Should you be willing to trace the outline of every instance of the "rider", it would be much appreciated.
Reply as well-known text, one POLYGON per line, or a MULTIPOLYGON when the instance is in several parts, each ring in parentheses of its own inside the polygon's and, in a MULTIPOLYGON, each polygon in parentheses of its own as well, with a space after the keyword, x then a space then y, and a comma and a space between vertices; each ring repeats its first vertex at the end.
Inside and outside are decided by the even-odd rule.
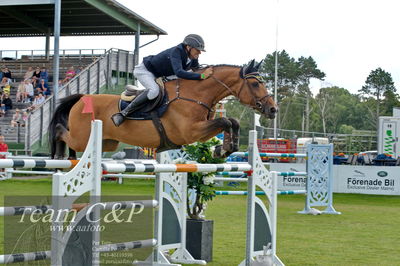
POLYGON ((153 55, 143 58, 143 62, 135 67, 134 71, 134 75, 146 89, 140 94, 122 111, 113 115, 112 120, 117 127, 123 123, 127 115, 135 111, 140 107, 148 100, 155 99, 159 93, 159 87, 155 80, 160 77, 175 75, 179 78, 193 80, 199 80, 206 79, 212 75, 213 71, 211 67, 206 69, 202 74, 192 72, 187 70, 198 68, 199 66, 198 57, 204 49, 205 45, 202 37, 196 34, 189 34, 184 39, 182 43, 166 50, 156 55, 153 55))

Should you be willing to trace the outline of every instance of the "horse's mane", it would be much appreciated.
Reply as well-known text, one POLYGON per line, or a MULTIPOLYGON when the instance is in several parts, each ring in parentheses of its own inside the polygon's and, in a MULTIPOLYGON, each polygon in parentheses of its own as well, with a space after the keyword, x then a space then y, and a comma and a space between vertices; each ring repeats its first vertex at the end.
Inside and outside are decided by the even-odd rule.
POLYGON ((200 65, 200 67, 193 72, 199 73, 203 72, 205 69, 209 67, 218 68, 228 67, 233 68, 241 68, 242 66, 226 64, 219 64, 215 65, 200 65))
POLYGON ((242 67, 237 65, 223 64, 219 64, 217 65, 211 65, 209 66, 216 67, 231 67, 240 68, 242 67))

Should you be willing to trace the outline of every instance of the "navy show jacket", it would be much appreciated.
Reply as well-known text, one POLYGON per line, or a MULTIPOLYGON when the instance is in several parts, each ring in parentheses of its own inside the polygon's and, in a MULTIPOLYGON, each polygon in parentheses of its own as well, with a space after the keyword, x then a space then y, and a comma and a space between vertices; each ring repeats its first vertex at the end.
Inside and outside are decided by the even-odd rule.
POLYGON ((198 67, 199 64, 197 59, 193 59, 188 63, 188 55, 185 49, 185 45, 182 43, 178 45, 161 52, 157 55, 153 55, 143 58, 143 62, 146 68, 155 75, 156 78, 166 76, 176 75, 178 78, 194 80, 200 80, 201 76, 199 73, 189 72, 187 70, 198 67))

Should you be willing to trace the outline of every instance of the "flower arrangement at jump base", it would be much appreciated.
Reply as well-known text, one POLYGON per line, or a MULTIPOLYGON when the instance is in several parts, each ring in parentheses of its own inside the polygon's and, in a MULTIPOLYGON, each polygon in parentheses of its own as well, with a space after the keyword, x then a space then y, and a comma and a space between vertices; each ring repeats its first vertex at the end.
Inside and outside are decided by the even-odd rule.
MULTIPOLYGON (((188 189, 193 189, 196 194, 196 198, 192 207, 189 201, 189 196, 187 203, 187 210, 188 216, 192 219, 203 219, 204 217, 202 214, 205 208, 207 201, 210 201, 216 196, 214 188, 214 177, 215 173, 206 173, 197 172, 193 173, 188 173, 188 189)), ((224 163, 226 159, 220 158, 213 158, 213 148, 217 145, 221 144, 217 138, 213 138, 203 143, 198 142, 190 145, 185 146, 184 150, 188 156, 188 160, 195 161, 198 163, 202 163, 215 164, 224 163)))

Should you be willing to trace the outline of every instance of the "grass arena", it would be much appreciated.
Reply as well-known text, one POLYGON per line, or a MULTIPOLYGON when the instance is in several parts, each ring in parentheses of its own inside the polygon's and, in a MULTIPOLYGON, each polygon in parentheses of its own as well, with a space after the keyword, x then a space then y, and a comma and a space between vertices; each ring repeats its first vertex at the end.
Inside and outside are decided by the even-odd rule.
MULTIPOLYGON (((343 213, 339 215, 301 215, 296 212, 304 207, 304 195, 278 196, 277 254, 286 265, 396 265, 398 260, 399 242, 400 229, 397 225, 400 218, 399 208, 400 204, 400 198, 395 196, 385 196, 346 194, 335 194, 335 207, 343 213)), ((208 219, 214 220, 213 261, 207 265, 237 265, 244 257, 246 229, 246 196, 217 196, 208 206, 206 213, 208 219)), ((28 180, 13 179, 2 182, 0 187, 2 207, 4 196, 37 195, 51 195, 51 177, 28 180)), ((119 185, 113 182, 102 182, 102 193, 106 195, 154 195, 154 180, 134 180, 130 179, 124 181, 124 185, 119 185)), ((0 253, 4 254, 4 237, 3 217, 1 217, 0 230, 1 238, 0 253)), ((240 186, 237 190, 245 190, 246 186, 240 186)), ((233 188, 224 187, 225 190, 233 188)))
MULTIPOLYGON (((380 196, 345 194, 335 194, 335 208, 340 211, 342 215, 301 215, 296 212, 304 207, 304 196, 300 195, 278 196, 277 237, 276 253, 286 265, 391 265, 396 261, 398 235, 399 231, 395 225, 399 218, 398 208, 400 201, 399 197, 393 196, 380 196)), ((245 258, 246 235, 246 197, 238 195, 218 196, 207 206, 207 219, 214 220, 213 261, 208 265, 236 265, 245 258)), ((3 181, 0 192, 2 196, 41 195, 50 195, 52 190, 52 182, 51 178, 28 180, 20 180, 16 178, 3 181)), ((127 195, 150 196, 154 195, 155 180, 126 180, 122 186, 108 181, 101 184, 102 195, 127 195)), ((125 251, 137 258, 144 260, 152 249, 145 249, 125 251)), ((243 184, 234 189, 241 192, 247 187, 243 184)), ((162 167, 157 170, 155 166, 152 171, 172 171, 162 167)), ((188 170, 187 166, 185 171, 197 171, 193 167, 188 170)), ((145 171, 145 167, 141 170, 129 168, 133 171, 145 171)), ((224 187, 220 190, 232 190, 232 188, 224 187)), ((2 242, 2 254, 4 254, 4 242, 2 242)), ((0 230, 4 232, 3 222, 0 230)))

